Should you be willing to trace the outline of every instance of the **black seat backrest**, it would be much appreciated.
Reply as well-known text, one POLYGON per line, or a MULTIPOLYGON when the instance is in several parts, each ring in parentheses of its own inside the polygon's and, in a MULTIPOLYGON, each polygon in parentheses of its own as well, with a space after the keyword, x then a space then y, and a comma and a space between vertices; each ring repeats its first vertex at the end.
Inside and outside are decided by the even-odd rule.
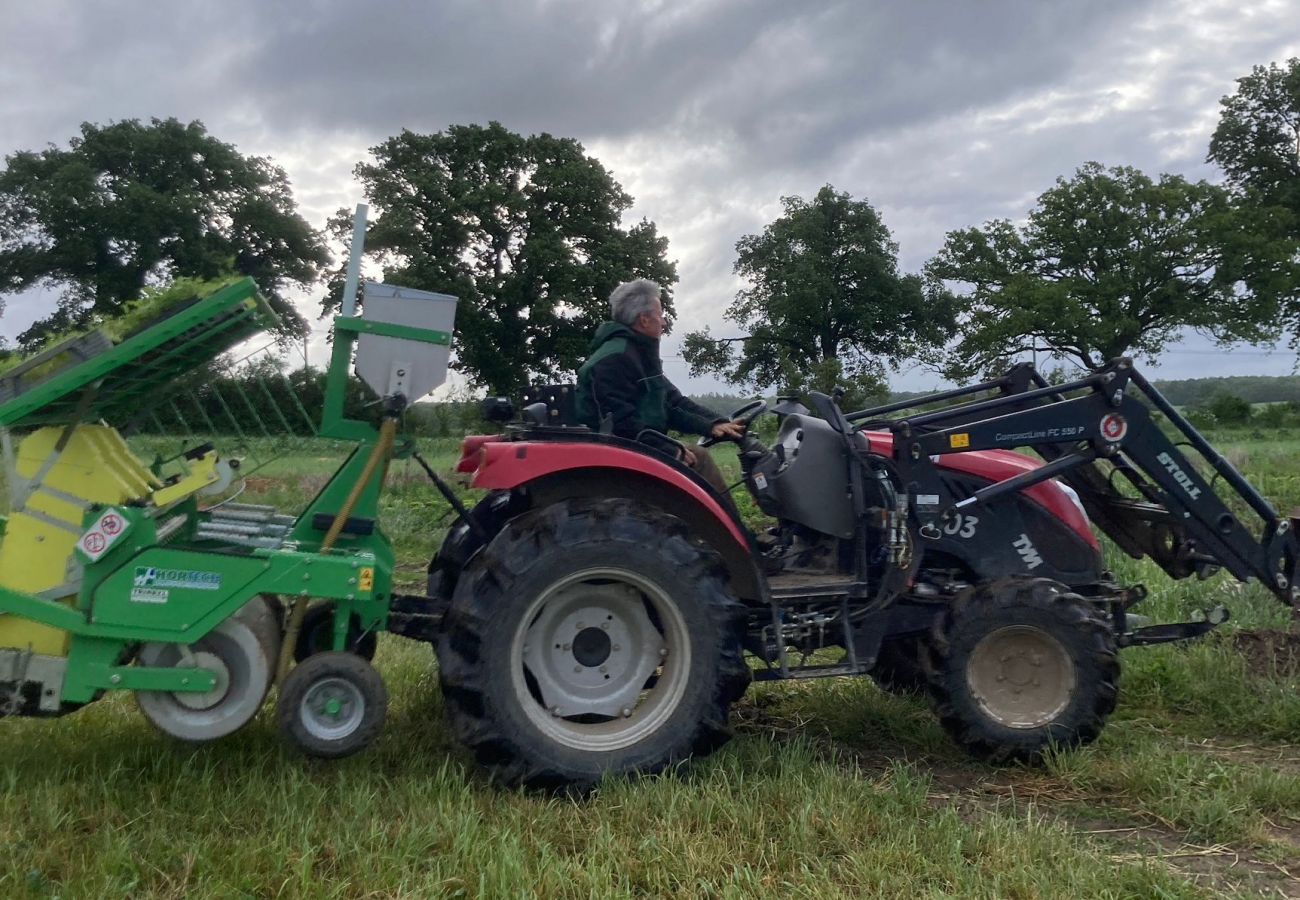
POLYGON ((572 427, 581 425, 577 417, 576 400, 576 387, 572 384, 537 385, 525 388, 523 397, 524 405, 541 402, 547 405, 547 425, 572 427))

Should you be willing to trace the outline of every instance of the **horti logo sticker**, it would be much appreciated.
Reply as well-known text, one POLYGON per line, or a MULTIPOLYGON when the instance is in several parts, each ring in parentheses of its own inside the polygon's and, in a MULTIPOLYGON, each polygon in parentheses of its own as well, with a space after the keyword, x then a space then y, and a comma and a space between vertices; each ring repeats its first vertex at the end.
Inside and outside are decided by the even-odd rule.
POLYGON ((1114 443, 1122 440, 1127 433, 1128 427, 1126 420, 1120 415, 1116 413, 1111 413, 1102 418, 1100 425, 1100 433, 1106 441, 1114 443))
POLYGON ((171 569, 148 566, 139 566, 135 568, 133 586, 138 589, 184 588, 199 590, 219 590, 221 583, 222 573, 192 570, 171 569))

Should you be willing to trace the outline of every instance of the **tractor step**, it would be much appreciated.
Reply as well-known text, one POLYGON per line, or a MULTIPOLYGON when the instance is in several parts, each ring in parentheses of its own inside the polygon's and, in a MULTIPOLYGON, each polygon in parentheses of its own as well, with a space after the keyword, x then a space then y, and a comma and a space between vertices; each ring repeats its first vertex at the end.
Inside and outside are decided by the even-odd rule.
POLYGON ((1224 606, 1217 606, 1205 612, 1205 619, 1198 621, 1160 624, 1140 627, 1119 635, 1118 642, 1121 646, 1141 646, 1181 641, 1201 637, 1228 620, 1229 612, 1224 606))
POLYGON ((752 676, 755 681, 808 679, 862 674, 867 670, 848 665, 833 665, 791 666, 784 671, 780 667, 764 668, 758 668, 753 671, 752 676))
POLYGON ((861 597, 866 595, 868 587, 866 582, 846 580, 842 574, 826 574, 816 573, 787 572, 769 577, 771 596, 774 600, 837 597, 861 597))

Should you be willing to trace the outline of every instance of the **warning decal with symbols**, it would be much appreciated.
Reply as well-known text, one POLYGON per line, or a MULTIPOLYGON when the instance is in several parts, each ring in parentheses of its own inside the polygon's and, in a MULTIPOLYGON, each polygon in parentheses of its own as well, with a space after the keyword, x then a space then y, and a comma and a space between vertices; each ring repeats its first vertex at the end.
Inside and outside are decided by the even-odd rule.
POLYGON ((128 530, 130 524, 118 510, 107 509, 78 540, 77 549, 92 562, 96 561, 106 553, 128 530))

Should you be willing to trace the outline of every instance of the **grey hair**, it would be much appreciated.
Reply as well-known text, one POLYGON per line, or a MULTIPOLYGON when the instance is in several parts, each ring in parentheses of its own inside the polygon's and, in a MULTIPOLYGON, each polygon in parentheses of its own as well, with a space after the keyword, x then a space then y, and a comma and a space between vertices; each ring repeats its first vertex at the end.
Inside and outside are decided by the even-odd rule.
POLYGON ((655 301, 661 300, 661 287, 656 283, 647 279, 638 279, 633 281, 622 283, 611 293, 610 302, 613 321, 630 327, 640 315, 650 312, 655 301))

